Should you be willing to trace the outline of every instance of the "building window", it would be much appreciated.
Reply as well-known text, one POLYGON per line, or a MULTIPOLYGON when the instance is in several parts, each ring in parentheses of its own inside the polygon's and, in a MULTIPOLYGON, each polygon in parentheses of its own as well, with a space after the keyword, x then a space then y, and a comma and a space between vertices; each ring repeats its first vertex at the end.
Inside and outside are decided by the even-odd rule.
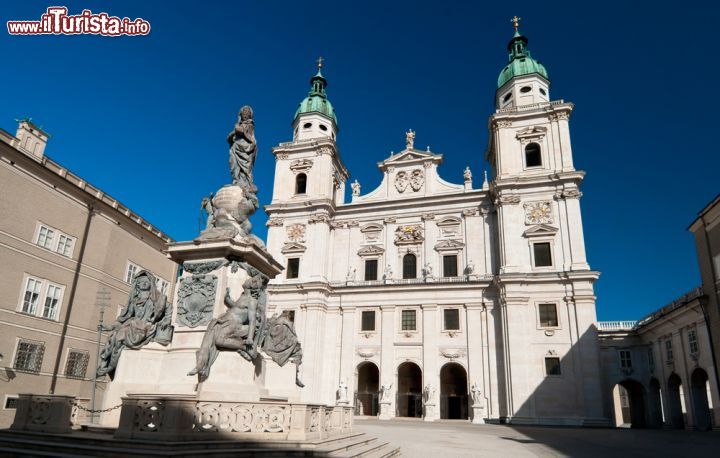
POLYGON ((58 247, 56 251, 60 254, 64 256, 71 257, 74 243, 73 239, 63 234, 62 233, 59 237, 58 247))
POLYGON ((4 408, 7 409, 17 409, 18 399, 18 397, 12 396, 7 396, 5 400, 4 408))
POLYGON ((131 283, 136 274, 142 269, 137 265, 131 262, 128 262, 125 275, 125 282, 127 283, 131 283))
POLYGON ((401 329, 404 331, 412 331, 416 330, 416 310, 402 310, 401 315, 401 329))
POLYGON ((361 331, 375 331, 375 311, 363 311, 361 314, 361 331))
POLYGON ((53 245, 54 235, 54 230, 53 230, 46 226, 41 226, 38 234, 37 245, 48 249, 52 249, 53 245))
POLYGON ((59 286, 50 284, 48 287, 45 297, 45 301, 42 315, 44 318, 55 319, 57 318, 57 312, 61 301, 63 289, 59 286))
POLYGON ((444 330, 459 330, 460 328, 459 313, 459 309, 444 309, 444 330))
POLYGON ((560 358, 556 357, 545 357, 545 371, 547 376, 561 376, 561 367, 560 358))
POLYGON ((620 365, 621 369, 632 369, 632 365, 631 352, 630 350, 620 350, 619 353, 620 365))
POLYGON ((365 261, 365 268, 364 277, 365 281, 377 280, 378 270, 378 259, 369 259, 365 261))
POLYGON ((26 284, 22 307, 22 312, 25 313, 34 315, 36 312, 41 290, 42 284, 40 280, 32 278, 27 278, 26 284))
POLYGON ((13 367, 14 369, 19 371, 36 373, 40 372, 44 353, 44 343, 22 340, 21 340, 18 345, 13 367))
POLYGON ((307 180, 307 175, 303 173, 301 173, 297 175, 296 180, 295 193, 298 194, 306 194, 307 180))
POLYGON ((713 261, 715 278, 716 280, 720 280, 720 253, 714 255, 712 259, 713 261))
POLYGON ((522 93, 526 93, 531 92, 532 88, 533 87, 527 86, 523 86, 525 87, 521 87, 520 92, 522 93))
POLYGON ((539 304, 539 318, 541 327, 558 327, 558 322, 557 309, 556 304, 539 304))
POLYGON ((665 341, 666 360, 671 363, 673 360, 673 354, 672 341, 669 339, 665 341))
POLYGON ((65 376, 72 378, 84 378, 86 373, 89 359, 89 355, 88 352, 70 349, 68 354, 65 371, 65 376))
POLYGON ((534 167, 538 167, 542 166, 541 151, 540 145, 536 143, 529 143, 525 148, 525 162, 527 168, 534 167))
POLYGON ((289 258, 287 261, 287 270, 286 279, 295 279, 299 277, 299 266, 300 258, 289 258))
POLYGON ((444 255, 443 258, 443 277, 456 277, 458 274, 458 259, 457 255, 444 255))
POLYGON ((312 123, 305 123, 303 126, 304 129, 308 129, 312 127, 312 123))
POLYGON ((512 92, 511 92, 507 94, 502 98, 503 103, 507 103, 512 97, 512 92))
POLYGON ((534 243, 533 246, 534 263, 534 267, 551 267, 552 265, 551 244, 548 242, 541 242, 539 243, 534 243))
POLYGON ((403 279, 413 279, 417 277, 417 259, 415 255, 411 253, 408 253, 403 256, 403 279))
POLYGON ((688 341, 690 354, 695 355, 699 353, 696 331, 693 329, 688 332, 688 341))

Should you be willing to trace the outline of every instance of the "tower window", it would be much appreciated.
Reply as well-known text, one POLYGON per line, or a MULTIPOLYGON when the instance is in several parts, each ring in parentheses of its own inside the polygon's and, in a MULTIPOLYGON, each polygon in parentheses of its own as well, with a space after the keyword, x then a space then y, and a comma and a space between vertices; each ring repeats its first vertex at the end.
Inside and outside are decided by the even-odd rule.
POLYGON ((547 242, 540 243, 533 243, 534 267, 552 267, 551 243, 547 242))
POLYGON ((299 277, 299 264, 300 258, 289 258, 287 261, 287 270, 286 279, 295 279, 299 277))
POLYGON ((363 311, 361 315, 361 331, 375 331, 375 311, 363 311))
POLYGON ((542 166, 541 152, 540 145, 536 143, 529 143, 525 148, 525 162, 526 167, 538 167, 542 166))
POLYGON ((560 358, 554 357, 545 357, 545 363, 546 375, 551 376, 561 376, 561 369, 560 358))
POLYGON ((521 94, 522 93, 527 93, 531 91, 532 89, 533 88, 529 86, 525 86, 520 89, 521 94))
POLYGON ((312 123, 305 123, 303 126, 304 129, 308 129, 312 127, 312 123))
POLYGON ((365 268, 364 277, 365 281, 377 280, 378 260, 376 259, 365 260, 365 268))
POLYGON ((540 87, 539 92, 543 95, 547 95, 547 93, 545 89, 541 88, 540 87))
POLYGON ((458 259, 457 255, 444 255, 443 258, 443 277, 456 277, 458 273, 457 265, 458 263, 458 259))
POLYGON ((558 327, 558 320, 556 304, 539 304, 539 318, 541 327, 558 327))
POLYGON ((460 330, 460 326, 459 309, 445 309, 443 314, 444 316, 444 330, 460 330))
POLYGON ((504 96, 503 99, 503 103, 505 103, 509 101, 512 97, 512 92, 510 92, 504 96))
POLYGON ((318 127, 320 127, 320 130, 325 131, 327 131, 327 126, 326 126, 322 124, 318 127))
POLYGON ((411 253, 407 253, 403 258, 403 279, 412 279, 416 278, 417 274, 417 260, 415 255, 411 253))
POLYGON ((307 178, 306 174, 302 173, 301 173, 297 175, 296 180, 296 185, 295 190, 296 194, 305 194, 306 192, 307 182, 307 178))

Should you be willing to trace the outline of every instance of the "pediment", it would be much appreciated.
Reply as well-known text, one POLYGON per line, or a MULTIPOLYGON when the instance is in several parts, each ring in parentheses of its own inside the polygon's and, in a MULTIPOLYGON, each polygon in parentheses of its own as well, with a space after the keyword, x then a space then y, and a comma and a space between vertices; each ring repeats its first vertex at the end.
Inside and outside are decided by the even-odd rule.
POLYGON ((462 249, 465 245, 464 243, 458 240, 446 240, 438 243, 434 247, 436 251, 443 251, 458 250, 462 249))
POLYGON ((285 243, 281 250, 281 253, 285 254, 290 253, 301 253, 306 251, 306 246, 300 243, 294 242, 287 242, 289 243, 285 243))
POLYGON ((364 233, 369 232, 378 232, 383 230, 383 226, 377 223, 370 223, 361 227, 360 231, 364 233))
POLYGON ((400 163, 417 160, 421 160, 431 158, 436 155, 429 153, 416 150, 406 150, 399 153, 386 160, 384 164, 391 164, 400 163))
POLYGON ((545 224, 538 224, 527 229, 523 234, 526 237, 550 236, 554 236, 558 231, 558 229, 552 226, 545 224))
POLYGON ((520 139, 524 139, 539 138, 545 136, 547 132, 547 128, 540 126, 533 126, 523 129, 516 133, 516 138, 520 139))
POLYGON ((379 255, 384 253, 385 249, 380 246, 376 245, 370 245, 362 248, 358 251, 358 255, 361 256, 379 255))
POLYGON ((461 224, 461 219, 453 216, 448 216, 450 217, 446 217, 441 220, 437 222, 437 226, 452 226, 461 224))

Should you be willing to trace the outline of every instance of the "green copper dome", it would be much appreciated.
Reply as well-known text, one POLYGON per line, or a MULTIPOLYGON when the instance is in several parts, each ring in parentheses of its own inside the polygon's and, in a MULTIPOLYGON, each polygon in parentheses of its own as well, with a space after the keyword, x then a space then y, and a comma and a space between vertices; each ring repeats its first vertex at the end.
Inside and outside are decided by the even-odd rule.
POLYGON ((297 119, 299 115, 306 113, 319 113, 333 120, 337 126, 337 119, 334 108, 328 99, 325 90, 327 82, 321 73, 321 63, 319 63, 317 74, 310 79, 311 90, 306 98, 300 104, 295 114, 293 122, 297 119))
POLYGON ((537 74, 549 80, 547 72, 544 66, 539 62, 531 57, 529 50, 527 48, 528 39, 520 34, 516 29, 514 37, 508 44, 509 56, 509 63, 500 73, 498 80, 497 87, 500 88, 513 78, 524 75, 537 74))

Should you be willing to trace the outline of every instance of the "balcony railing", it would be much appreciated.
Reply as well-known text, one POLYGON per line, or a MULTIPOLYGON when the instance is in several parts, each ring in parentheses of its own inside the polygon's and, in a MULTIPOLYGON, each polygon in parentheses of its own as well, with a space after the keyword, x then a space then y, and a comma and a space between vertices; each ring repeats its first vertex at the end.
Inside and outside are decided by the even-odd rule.
POLYGON ((486 282, 492 280, 492 275, 466 275, 455 277, 436 277, 405 279, 398 279, 378 280, 360 281, 352 280, 336 282, 331 282, 331 286, 335 288, 354 287, 389 286, 403 285, 436 284, 476 283, 479 282, 486 282))
POLYGON ((637 325, 638 321, 602 321, 597 323, 598 330, 603 331, 629 331, 634 329, 637 325))
POLYGON ((524 111, 550 107, 551 106, 560 105, 565 103, 563 99, 560 100, 524 105, 514 107, 502 108, 495 111, 498 113, 506 113, 524 111))

